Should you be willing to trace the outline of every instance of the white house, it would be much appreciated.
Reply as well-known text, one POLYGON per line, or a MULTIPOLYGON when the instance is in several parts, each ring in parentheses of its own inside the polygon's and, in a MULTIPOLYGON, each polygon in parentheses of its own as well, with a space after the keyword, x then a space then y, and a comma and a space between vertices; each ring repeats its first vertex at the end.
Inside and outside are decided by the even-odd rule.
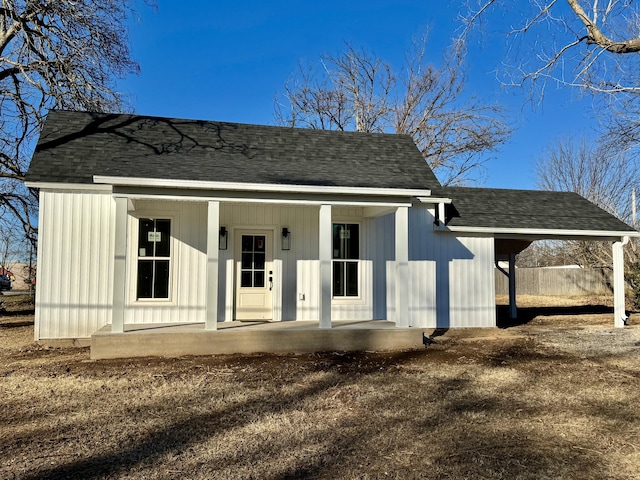
POLYGON ((498 259, 511 259, 535 238, 586 238, 613 242, 616 285, 615 325, 624 325, 622 246, 636 231, 577 195, 569 193, 441 187, 409 136, 312 130, 140 116, 53 111, 48 116, 27 176, 27 185, 40 191, 38 267, 35 340, 85 338, 107 325, 116 333, 138 324, 202 323, 208 331, 233 320, 317 321, 320 328, 329 328, 337 320, 387 320, 399 327, 490 327, 496 325, 494 266, 498 259))

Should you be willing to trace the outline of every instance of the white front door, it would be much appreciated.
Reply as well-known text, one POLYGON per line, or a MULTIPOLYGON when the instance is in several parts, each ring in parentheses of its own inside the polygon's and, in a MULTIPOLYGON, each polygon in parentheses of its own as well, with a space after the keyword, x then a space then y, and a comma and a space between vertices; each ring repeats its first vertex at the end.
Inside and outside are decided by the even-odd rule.
POLYGON ((237 231, 235 236, 236 294, 235 320, 272 320, 272 313, 273 269, 272 263, 273 253, 273 235, 271 231, 237 231))

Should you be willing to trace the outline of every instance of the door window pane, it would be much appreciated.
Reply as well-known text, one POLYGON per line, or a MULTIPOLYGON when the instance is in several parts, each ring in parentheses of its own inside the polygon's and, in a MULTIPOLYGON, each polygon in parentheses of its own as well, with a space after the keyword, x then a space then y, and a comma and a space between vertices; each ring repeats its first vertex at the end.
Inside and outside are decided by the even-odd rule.
POLYGON ((242 238, 242 251, 245 252, 252 252, 253 250, 253 236, 247 235, 243 235, 242 238))
POLYGON ((255 253, 254 256, 254 269, 259 270, 264 270, 265 268, 265 254, 263 253, 255 253))
POLYGON ((253 254, 251 253, 247 253, 243 252, 242 255, 241 269, 250 269, 252 268, 253 254))
POLYGON ((241 264, 240 281, 241 287, 247 287, 264 288, 265 284, 266 240, 266 235, 242 235, 241 244, 242 251, 241 254, 241 264))

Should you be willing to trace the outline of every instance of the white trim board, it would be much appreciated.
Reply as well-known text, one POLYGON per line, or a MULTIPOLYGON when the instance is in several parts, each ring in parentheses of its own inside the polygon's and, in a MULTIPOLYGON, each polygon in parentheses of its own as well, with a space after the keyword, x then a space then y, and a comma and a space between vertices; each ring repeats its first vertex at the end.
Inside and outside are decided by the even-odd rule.
POLYGON ((456 233, 483 234, 492 234, 499 238, 513 238, 513 236, 538 237, 545 238, 556 237, 565 237, 582 238, 586 237, 607 239, 608 238, 621 238, 626 236, 633 237, 640 237, 640 232, 632 231, 614 231, 555 229, 535 229, 521 228, 489 227, 473 227, 451 226, 434 227, 436 231, 456 233))
POLYGON ((157 179, 152 178, 120 177, 94 175, 93 179, 96 184, 106 184, 116 186, 129 186, 175 188, 218 190, 249 191, 293 193, 327 193, 341 195, 355 194, 360 195, 369 195, 423 197, 430 196, 431 192, 427 189, 408 189, 328 186, 285 184, 244 183, 236 182, 222 182, 191 180, 157 179))

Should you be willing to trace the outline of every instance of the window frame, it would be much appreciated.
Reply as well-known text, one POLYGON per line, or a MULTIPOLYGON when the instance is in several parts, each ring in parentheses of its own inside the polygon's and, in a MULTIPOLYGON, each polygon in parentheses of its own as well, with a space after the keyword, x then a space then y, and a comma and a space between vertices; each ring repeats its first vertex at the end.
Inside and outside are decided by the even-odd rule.
POLYGON ((362 273, 361 269, 362 259, 362 248, 363 244, 362 237, 362 222, 349 219, 337 218, 332 220, 332 258, 331 279, 332 299, 339 302, 346 302, 363 301, 362 283, 362 273), (333 258, 334 247, 333 242, 333 231, 336 225, 355 225, 358 229, 358 258, 352 259, 347 258, 343 259, 337 258, 333 258), (346 278, 345 281, 345 295, 336 295, 334 289, 334 278, 335 264, 337 263, 342 263, 346 265, 348 263, 355 263, 357 279, 356 283, 357 287, 357 295, 346 295, 346 278))
POLYGON ((152 304, 153 305, 163 304, 168 305, 175 305, 176 301, 175 296, 177 291, 176 284, 178 253, 176 242, 176 233, 179 227, 176 212, 172 212, 151 210, 135 211, 131 216, 130 243, 131 262, 129 262, 131 269, 129 277, 129 304, 136 305, 152 304), (139 261, 144 259, 151 260, 157 259, 164 260, 169 260, 168 287, 167 286, 168 296, 160 298, 138 298, 138 277, 139 261), (139 252, 139 244, 140 222, 142 219, 165 220, 169 220, 170 224, 169 257, 140 257, 139 252))

